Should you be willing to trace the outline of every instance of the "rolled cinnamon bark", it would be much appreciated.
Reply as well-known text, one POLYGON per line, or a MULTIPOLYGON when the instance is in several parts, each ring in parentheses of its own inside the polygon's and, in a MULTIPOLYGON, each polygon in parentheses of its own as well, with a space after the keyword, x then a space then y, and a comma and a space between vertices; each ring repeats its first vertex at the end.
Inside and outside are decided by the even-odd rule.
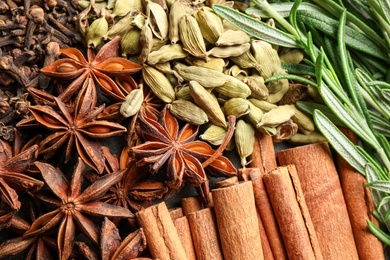
MULTIPOLYGON (((350 166, 341 156, 337 155, 336 162, 340 178, 342 188, 353 231, 355 241, 360 260, 369 260, 373 259, 380 260, 385 259, 383 246, 381 241, 371 233, 366 224, 367 219, 371 221, 379 227, 379 223, 372 213, 375 208, 370 189, 364 186, 367 182, 366 178, 350 166)), ((351 130, 343 128, 342 131, 353 143, 357 144, 357 137, 351 130)))
POLYGON ((190 226, 191 232, 196 255, 198 260, 222 260, 223 258, 216 224, 215 220, 215 216, 212 208, 205 208, 191 213, 187 216, 190 226))
POLYGON ((212 190, 212 194, 216 217, 223 255, 225 260, 237 260, 235 259, 245 260, 264 259, 259 230, 257 214, 254 199, 252 183, 249 181, 238 184, 212 190))
POLYGON ((263 179, 277 220, 279 224, 280 229, 284 242, 288 256, 290 260, 318 260, 323 259, 320 249, 315 231, 306 204, 295 168, 292 164, 285 167, 279 167, 264 175, 263 179))
POLYGON ((137 221, 144 230, 145 235, 149 249, 153 257, 163 260, 178 259, 187 259, 187 257, 184 249, 177 232, 165 203, 161 201, 161 203, 146 208, 136 213, 137 221))
POLYGON ((279 151, 277 157, 280 165, 285 165, 294 164, 296 168, 309 212, 314 226, 324 259, 359 259, 347 210, 338 175, 329 147, 328 143, 322 142, 279 151))
POLYGON ((256 207, 258 211, 268 239, 270 247, 271 247, 274 259, 287 259, 287 254, 277 221, 275 217, 273 209, 264 185, 263 178, 264 172, 261 171, 262 168, 256 167, 251 169, 250 177, 252 181, 253 188, 255 199, 256 207))
POLYGON ((196 256, 194 247, 190 228, 188 220, 186 216, 185 216, 174 219, 173 221, 178 233, 178 235, 183 246, 188 260, 196 260, 196 256))
POLYGON ((277 163, 275 155, 274 144, 271 136, 256 131, 255 136, 256 137, 254 146, 254 150, 250 158, 251 162, 249 167, 256 167, 261 168, 262 172, 266 173, 272 170, 277 167, 277 163))
POLYGON ((186 197, 181 199, 181 205, 183 212, 184 215, 186 216, 191 213, 202 209, 203 207, 202 203, 199 197, 186 197))

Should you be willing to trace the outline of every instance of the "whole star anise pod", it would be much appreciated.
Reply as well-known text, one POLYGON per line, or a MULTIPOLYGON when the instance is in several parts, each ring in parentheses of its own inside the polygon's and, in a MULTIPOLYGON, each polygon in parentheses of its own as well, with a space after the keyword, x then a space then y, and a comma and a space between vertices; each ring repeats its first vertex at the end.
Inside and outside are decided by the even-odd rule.
MULTIPOLYGON (((138 160, 137 165, 142 165, 149 164, 151 173, 156 173, 160 168, 166 164, 166 183, 173 191, 177 190, 183 185, 183 180, 192 184, 195 186, 199 186, 207 180, 207 178, 202 163, 214 155, 215 151, 206 143, 202 141, 196 140, 199 127, 188 123, 180 130, 177 119, 172 115, 166 107, 163 110, 159 122, 144 115, 139 115, 138 120, 139 125, 138 132, 146 142, 130 148, 130 156, 138 160)), ((231 176, 236 175, 237 171, 229 159, 221 155, 216 158, 206 167, 213 175, 220 176, 231 176)))
POLYGON ((85 243, 83 242, 75 242, 84 256, 88 259, 96 260, 100 259, 105 260, 128 259, 133 259, 137 257, 146 247, 146 240, 145 235, 142 228, 137 229, 122 240, 119 234, 119 231, 115 224, 107 218, 105 218, 102 225, 101 232, 100 252, 100 256, 97 255, 95 250, 94 250, 85 243))
POLYGON ((99 230, 95 223, 85 215, 104 217, 115 217, 130 218, 135 216, 127 209, 100 201, 100 199, 107 191, 111 186, 120 181, 123 176, 123 171, 117 172, 103 176, 82 191, 82 182, 83 178, 84 164, 80 158, 74 170, 70 183, 62 172, 49 164, 40 162, 35 163, 39 169, 45 182, 49 188, 57 198, 50 197, 43 195, 36 195, 42 200, 55 206, 54 210, 43 215, 38 218, 32 223, 31 227, 24 235, 24 237, 36 236, 58 227, 58 232, 57 245, 60 259, 67 259, 70 255, 74 245, 77 228, 97 246, 99 243, 99 230))
POLYGON ((0 230, 7 225, 9 220, 16 211, 20 209, 21 203, 18 196, 17 191, 37 191, 43 186, 43 182, 29 176, 24 173, 35 160, 38 154, 38 146, 34 145, 18 154, 14 155, 11 146, 6 142, 0 139, 0 198, 9 208, 4 209, 0 208, 0 230))
POLYGON ((87 84, 81 93, 84 95, 79 94, 73 110, 58 98, 54 97, 55 102, 59 110, 58 113, 53 107, 45 105, 40 105, 30 106, 29 109, 37 122, 47 128, 54 131, 40 142, 39 150, 41 154, 46 154, 48 158, 53 155, 53 152, 67 142, 67 146, 65 152, 65 163, 70 160, 73 145, 75 144, 79 155, 85 163, 95 169, 98 173, 102 173, 104 166, 104 158, 100 143, 96 139, 109 137, 122 134, 127 129, 119 124, 103 120, 95 120, 98 115, 103 111, 104 105, 99 107, 95 107, 96 102, 94 89, 87 84))
POLYGON ((94 51, 89 47, 87 51, 87 59, 85 59, 82 53, 77 48, 70 48, 60 49, 62 58, 56 61, 50 65, 41 69, 41 73, 62 82, 66 80, 73 80, 70 85, 57 97, 66 103, 71 97, 75 93, 80 89, 87 78, 90 77, 93 79, 91 83, 94 87, 96 83, 105 94, 117 101, 123 101, 130 88, 136 86, 134 79, 130 75, 135 73, 141 70, 141 66, 124 58, 118 57, 118 50, 120 46, 120 36, 116 36, 115 38, 104 45, 95 56, 94 51))

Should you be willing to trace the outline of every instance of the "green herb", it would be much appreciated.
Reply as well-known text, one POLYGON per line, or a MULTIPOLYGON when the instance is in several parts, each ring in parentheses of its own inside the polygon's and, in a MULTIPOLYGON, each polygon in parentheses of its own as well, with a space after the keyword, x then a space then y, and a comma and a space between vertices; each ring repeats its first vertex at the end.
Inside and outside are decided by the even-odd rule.
POLYGON ((390 143, 387 139, 390 135, 390 85, 387 80, 387 69, 389 65, 390 43, 390 2, 385 0, 364 0, 348 1, 316 0, 303 2, 271 4, 264 0, 252 0, 254 7, 248 8, 247 13, 275 19, 279 26, 277 30, 267 26, 266 34, 262 32, 265 23, 223 5, 213 5, 214 12, 255 38, 286 47, 296 46, 302 48, 309 58, 301 68, 316 79, 316 83, 299 76, 299 66, 283 65, 294 69, 289 74, 272 76, 268 81, 284 78, 302 82, 317 88, 327 106, 306 102, 298 102, 297 106, 304 111, 312 114, 317 127, 337 152, 353 167, 367 178, 376 207, 375 214, 387 228, 385 232, 368 221, 368 228, 385 244, 390 245, 390 143), (353 144, 334 124, 346 126, 360 137, 360 145, 353 144), (250 28, 246 23, 250 19, 250 28), (289 17, 288 21, 283 17, 289 17))

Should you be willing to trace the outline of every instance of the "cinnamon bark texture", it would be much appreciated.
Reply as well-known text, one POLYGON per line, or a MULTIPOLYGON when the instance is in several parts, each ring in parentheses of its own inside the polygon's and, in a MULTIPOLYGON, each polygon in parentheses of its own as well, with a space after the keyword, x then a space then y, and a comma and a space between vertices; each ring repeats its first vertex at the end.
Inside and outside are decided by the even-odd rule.
POLYGON ((203 207, 202 203, 199 197, 187 197, 181 199, 181 205, 183 212, 184 215, 186 216, 191 213, 202 209, 203 207))
POLYGON ((187 257, 184 249, 165 203, 161 201, 161 203, 148 207, 136 213, 137 221, 144 230, 148 246, 153 258, 157 258, 163 260, 169 260, 173 259, 177 260, 181 259, 185 260, 187 257))
POLYGON ((216 224, 215 217, 214 213, 212 208, 206 208, 190 213, 187 217, 189 222, 195 250, 196 255, 198 260, 222 260, 223 258, 216 224))
POLYGON ((277 157, 280 165, 284 165, 295 164, 303 192, 320 245, 322 254, 325 259, 359 259, 348 214, 337 171, 327 142, 322 142, 279 151, 277 157))
POLYGON ((177 218, 173 220, 173 222, 177 230, 180 240, 181 241, 185 251, 188 260, 196 260, 196 256, 194 247, 190 228, 188 220, 186 216, 182 216, 184 217, 177 218))
POLYGON ((252 183, 249 181, 222 188, 219 188, 212 190, 212 194, 216 217, 223 255, 225 260, 233 260, 238 259, 245 260, 264 259, 260 236, 256 208, 254 199, 252 183))
POLYGON ((277 162, 276 160, 274 146, 273 141, 271 136, 256 131, 255 135, 256 137, 254 148, 253 152, 250 158, 251 164, 250 162, 250 167, 257 167, 262 169, 264 173, 266 173, 272 170, 277 167, 277 162))
MULTIPOLYGON (((371 194, 370 189, 364 186, 367 182, 366 178, 351 167, 341 156, 337 155, 336 163, 340 177, 341 184, 350 219, 355 240, 360 260, 369 260, 373 259, 380 260, 385 259, 383 245, 368 229, 366 221, 369 220, 378 226, 379 224, 377 220, 372 213, 375 207, 371 194)), ((353 143, 357 144, 357 137, 353 132, 348 129, 341 129, 343 132, 353 143)))
POLYGON ((303 194, 295 167, 292 165, 283 167, 279 167, 264 175, 263 179, 273 207, 275 215, 277 219, 289 259, 294 260, 310 260, 314 259, 318 260, 323 259, 317 238, 303 194))
MULTIPOLYGON (((263 178, 264 173, 260 167, 251 168, 250 177, 252 181, 253 188, 256 206, 258 211, 272 251, 274 259, 287 259, 287 254, 277 221, 275 217, 273 209, 264 185, 263 178)), ((263 253, 266 253, 265 249, 263 253)))

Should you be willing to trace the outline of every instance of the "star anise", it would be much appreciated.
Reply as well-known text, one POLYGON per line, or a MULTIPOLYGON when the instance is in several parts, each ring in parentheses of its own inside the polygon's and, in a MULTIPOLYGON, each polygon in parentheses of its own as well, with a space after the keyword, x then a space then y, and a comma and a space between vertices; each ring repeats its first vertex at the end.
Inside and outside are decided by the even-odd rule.
POLYGON ((47 158, 53 155, 54 151, 67 142, 65 157, 65 163, 70 160, 73 145, 76 144, 77 152, 84 162, 93 168, 99 173, 102 173, 104 166, 104 158, 100 143, 95 138, 105 138, 121 134, 126 132, 126 128, 117 123, 101 120, 95 120, 98 115, 103 111, 104 105, 99 107, 95 107, 96 102, 94 90, 90 85, 86 85, 84 90, 79 93, 86 93, 78 96, 73 110, 58 98, 54 97, 55 102, 60 111, 58 112, 50 106, 40 105, 30 106, 29 109, 37 122, 53 131, 50 135, 40 142, 39 150, 41 154, 45 154, 47 158))
MULTIPOLYGON (((153 204, 153 200, 162 198, 164 194, 167 194, 168 188, 162 182, 154 180, 148 180, 149 175, 147 167, 138 167, 135 165, 135 161, 127 160, 129 146, 126 146, 122 151, 120 160, 121 166, 116 156, 112 155, 107 147, 103 147, 103 151, 106 159, 105 173, 109 174, 120 170, 124 170, 123 177, 120 182, 113 185, 104 196, 100 197, 102 201, 131 210, 134 213, 153 204)), ((90 170, 86 175, 86 178, 92 182, 100 176, 90 170)), ((133 219, 127 219, 130 225, 134 227, 136 224, 133 219)), ((119 218, 114 218, 113 221, 117 226, 121 219, 119 218)))
POLYGON ((105 218, 102 225, 101 231, 100 258, 95 252, 95 250, 91 249, 86 243, 82 242, 76 242, 80 250, 84 256, 88 259, 100 259, 104 260, 127 259, 133 259, 137 257, 146 247, 146 240, 142 227, 133 232, 129 234, 126 238, 122 240, 119 234, 119 231, 115 224, 107 218, 105 218))
POLYGON ((38 146, 34 145, 20 153, 19 153, 14 156, 11 146, 6 142, 0 139, 0 199, 10 208, 1 209, 2 212, 0 220, 0 230, 5 226, 6 226, 13 213, 20 209, 21 204, 18 196, 17 191, 37 191, 43 186, 43 182, 29 176, 24 173, 34 161, 38 154, 38 146))
POLYGON ((74 245, 76 232, 77 228, 97 246, 99 243, 99 230, 95 223, 84 214, 95 216, 104 217, 121 217, 125 218, 134 217, 132 213, 127 209, 106 203, 99 200, 107 191, 111 186, 120 181, 123 176, 123 171, 113 173, 103 176, 90 185, 83 191, 81 190, 83 177, 82 174, 85 167, 80 157, 73 173, 72 179, 69 183, 66 177, 60 170, 55 168, 49 164, 40 162, 35 162, 41 173, 46 184, 58 199, 42 195, 36 195, 42 200, 55 206, 54 210, 43 215, 38 218, 32 223, 31 227, 24 235, 24 237, 35 236, 46 232, 53 229, 58 226, 58 232, 57 245, 60 259, 67 259, 70 255, 74 245))
POLYGON ((66 103, 71 97, 75 93, 79 90, 87 78, 90 77, 93 79, 91 83, 94 87, 96 83, 105 94, 118 101, 122 101, 130 90, 128 84, 134 87, 136 83, 130 75, 135 73, 141 70, 141 66, 124 58, 118 57, 118 52, 120 45, 120 36, 116 36, 115 38, 104 45, 95 56, 94 51, 89 47, 87 51, 87 59, 85 59, 82 53, 77 48, 70 48, 60 49, 62 58, 56 61, 50 65, 41 69, 41 73, 59 81, 73 80, 70 85, 57 97, 66 103), (122 79, 126 76, 126 80, 122 79))
MULTIPOLYGON (((165 106, 158 121, 150 118, 145 115, 140 115, 138 118, 139 127, 138 131, 145 141, 145 143, 130 148, 130 156, 138 160, 137 163, 138 166, 149 164, 151 173, 156 173, 160 168, 166 164, 166 183, 173 191, 178 190, 182 185, 184 181, 191 183, 195 186, 199 186, 208 179, 201 163, 212 157, 215 152, 208 144, 202 141, 196 140, 199 127, 188 123, 179 131, 179 125, 177 120, 169 111, 165 106)), ((231 176, 236 175, 237 171, 229 159, 219 154, 206 168, 213 174, 217 176, 231 176)))

